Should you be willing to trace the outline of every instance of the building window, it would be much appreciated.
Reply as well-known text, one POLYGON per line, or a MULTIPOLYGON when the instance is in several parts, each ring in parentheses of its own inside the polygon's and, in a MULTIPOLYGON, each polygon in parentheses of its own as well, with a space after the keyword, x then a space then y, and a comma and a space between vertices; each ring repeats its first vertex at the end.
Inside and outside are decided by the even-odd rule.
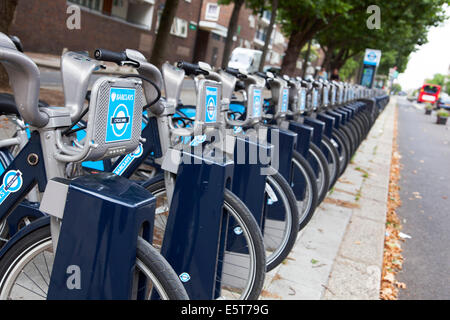
POLYGON ((263 42, 265 42, 266 36, 266 28, 259 26, 255 34, 255 39, 259 40, 263 42))
POLYGON ((251 28, 255 28, 255 17, 252 15, 251 14, 248 18, 249 22, 249 27, 251 28))
POLYGON ((170 33, 177 36, 185 38, 187 37, 188 29, 188 21, 175 17, 172 25, 170 33))
POLYGON ((271 11, 267 10, 266 9, 263 13, 262 18, 268 21, 272 20, 271 19, 271 11))
POLYGON ((145 28, 149 30, 151 29, 154 4, 154 0, 142 0, 138 1, 124 0, 68 0, 67 2, 76 4, 94 11, 97 11, 104 14, 145 28))
POLYGON ((80 5, 81 6, 86 7, 92 10, 99 11, 101 11, 101 9, 103 6, 103 0, 69 0, 69 2, 80 5))
POLYGON ((219 18, 220 7, 219 6, 217 3, 208 3, 206 7, 206 11, 205 18, 207 20, 217 21, 219 18))

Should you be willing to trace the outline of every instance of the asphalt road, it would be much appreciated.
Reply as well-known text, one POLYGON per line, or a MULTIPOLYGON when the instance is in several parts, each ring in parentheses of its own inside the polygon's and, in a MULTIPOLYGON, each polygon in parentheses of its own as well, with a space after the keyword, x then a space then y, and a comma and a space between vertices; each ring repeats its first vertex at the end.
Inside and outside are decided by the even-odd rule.
POLYGON ((436 124, 436 115, 425 115, 423 110, 416 107, 404 98, 399 96, 398 101, 399 114, 398 119, 398 143, 402 166, 400 184, 400 196, 403 204, 397 211, 403 225, 403 232, 412 237, 402 244, 404 261, 403 269, 398 275, 398 280, 404 282, 408 288, 400 291, 399 300, 414 299, 450 299, 450 122, 445 126, 436 124))

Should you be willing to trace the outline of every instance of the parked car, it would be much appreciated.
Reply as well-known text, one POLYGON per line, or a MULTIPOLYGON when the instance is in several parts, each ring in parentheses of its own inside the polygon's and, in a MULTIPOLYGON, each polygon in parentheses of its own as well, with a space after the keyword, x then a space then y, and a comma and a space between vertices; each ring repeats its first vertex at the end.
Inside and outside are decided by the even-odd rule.
POLYGON ((281 68, 277 66, 267 65, 265 67, 264 65, 263 71, 266 72, 270 72, 274 74, 275 75, 279 75, 281 72, 281 68))
POLYGON ((450 96, 446 94, 441 94, 441 95, 438 99, 436 103, 437 110, 438 109, 442 108, 445 109, 450 110, 450 96))
POLYGON ((418 90, 413 90, 415 91, 410 91, 407 96, 407 100, 412 101, 416 101, 418 97, 418 90))
POLYGON ((253 73, 258 71, 259 66, 262 54, 262 51, 238 47, 232 51, 228 65, 228 67, 237 69, 245 71, 249 73, 253 73))

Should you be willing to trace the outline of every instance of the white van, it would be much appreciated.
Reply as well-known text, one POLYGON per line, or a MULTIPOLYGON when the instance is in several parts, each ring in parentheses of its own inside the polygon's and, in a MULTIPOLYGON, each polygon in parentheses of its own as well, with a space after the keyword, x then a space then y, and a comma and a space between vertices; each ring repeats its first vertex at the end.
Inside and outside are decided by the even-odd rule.
POLYGON ((237 69, 244 70, 248 73, 252 73, 258 71, 259 66, 262 54, 262 51, 238 47, 233 50, 229 60, 228 67, 237 69))

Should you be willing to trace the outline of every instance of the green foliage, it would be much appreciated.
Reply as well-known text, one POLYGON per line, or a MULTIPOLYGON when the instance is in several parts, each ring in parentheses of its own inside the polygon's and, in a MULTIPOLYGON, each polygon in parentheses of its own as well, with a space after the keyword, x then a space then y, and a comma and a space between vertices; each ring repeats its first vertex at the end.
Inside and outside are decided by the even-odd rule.
POLYGON ((450 116, 450 113, 448 111, 444 110, 439 110, 437 113, 438 116, 440 117, 444 117, 446 118, 450 116))
POLYGON ((444 4, 450 4, 450 0, 417 0, 413 2, 405 0, 388 1, 372 0, 370 1, 348 1, 354 3, 363 4, 366 8, 370 5, 378 5, 381 10, 380 29, 368 29, 366 23, 370 15, 364 10, 357 10, 349 14, 339 16, 334 22, 331 27, 323 30, 316 35, 325 51, 330 50, 334 60, 346 60, 362 52, 367 48, 379 49, 383 52, 377 74, 388 74, 390 68, 397 66, 397 71, 402 72, 406 67, 410 53, 417 50, 419 46, 427 42, 427 33, 429 28, 442 22, 445 18, 444 4), (343 55, 336 54, 344 49, 348 51, 343 55))
POLYGON ((400 84, 396 83, 392 85, 391 90, 394 94, 399 92, 402 91, 402 88, 400 84))
POLYGON ((346 61, 342 68, 340 68, 339 73, 340 77, 343 81, 347 81, 351 79, 354 75, 355 76, 359 69, 361 63, 359 59, 353 58, 351 58, 347 60, 346 61))
POLYGON ((438 85, 442 87, 445 85, 446 80, 446 76, 438 73, 439 74, 435 74, 432 79, 426 79, 425 82, 426 83, 438 85))

